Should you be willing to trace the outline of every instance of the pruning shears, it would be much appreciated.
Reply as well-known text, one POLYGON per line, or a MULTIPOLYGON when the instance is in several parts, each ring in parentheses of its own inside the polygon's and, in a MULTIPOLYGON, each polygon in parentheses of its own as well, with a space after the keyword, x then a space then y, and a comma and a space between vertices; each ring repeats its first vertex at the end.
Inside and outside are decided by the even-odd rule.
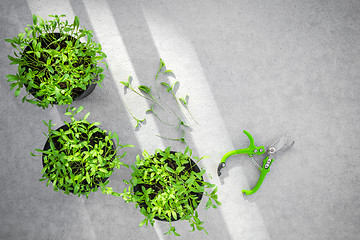
POLYGON ((278 139, 273 143, 266 148, 266 150, 264 146, 256 146, 253 138, 248 132, 244 130, 245 135, 249 138, 250 143, 248 147, 243 149, 234 150, 229 152, 225 154, 221 160, 220 164, 218 166, 217 173, 219 177, 221 174, 221 169, 225 167, 226 165, 225 161, 231 156, 237 154, 248 154, 252 163, 260 170, 260 176, 258 181, 255 187, 251 190, 242 190, 242 193, 245 193, 246 195, 250 195, 254 193, 259 189, 265 178, 265 177, 270 170, 270 167, 274 160, 274 155, 280 152, 284 152, 290 149, 294 145, 294 141, 289 141, 285 135, 278 139), (265 154, 266 156, 263 161, 263 165, 261 166, 255 161, 254 155, 261 155, 265 154))

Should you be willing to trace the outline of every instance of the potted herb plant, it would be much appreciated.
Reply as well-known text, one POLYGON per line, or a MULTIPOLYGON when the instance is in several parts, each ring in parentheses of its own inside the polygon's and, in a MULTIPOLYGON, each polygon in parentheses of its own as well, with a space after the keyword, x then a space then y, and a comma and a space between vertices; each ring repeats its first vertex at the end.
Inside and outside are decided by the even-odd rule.
MULTIPOLYGON (((83 108, 82 106, 77 109, 73 107, 64 114, 71 116, 71 122, 64 121, 64 125, 54 131, 52 128, 55 124, 51 124, 51 119, 48 123, 44 122, 48 128, 47 141, 43 149, 34 149, 42 154, 42 158, 43 168, 41 172, 43 175, 40 181, 47 181, 47 187, 51 182, 55 191, 61 190, 66 194, 72 193, 79 196, 84 195, 88 198, 89 193, 97 191, 99 186, 104 193, 118 195, 111 190, 113 189, 105 186, 109 183, 108 179, 116 168, 120 168, 121 165, 129 167, 119 160, 125 156, 126 151, 120 156, 116 155, 119 150, 125 147, 134 147, 131 145, 120 145, 118 135, 114 132, 106 131, 96 126, 101 124, 97 122, 93 123, 88 122, 87 119, 90 113, 86 114, 83 119, 79 120, 75 119, 74 115, 80 112, 83 108), (116 142, 112 139, 115 138, 116 142)), ((37 155, 31 153, 32 157, 37 155)))
MULTIPOLYGON (((140 211, 145 217, 139 226, 150 223, 152 226, 156 220, 169 221, 169 230, 166 234, 172 234, 179 236, 175 228, 172 224, 173 221, 182 220, 188 220, 194 232, 194 229, 206 231, 202 225, 204 221, 201 221, 198 216, 197 208, 201 200, 205 197, 207 198, 206 209, 211 207, 215 208, 221 204, 217 199, 217 187, 213 184, 204 181, 203 176, 206 172, 203 168, 202 171, 191 158, 192 152, 192 150, 187 146, 184 153, 171 151, 169 147, 164 150, 157 149, 152 156, 145 150, 142 155, 144 157, 137 156, 135 165, 131 165, 132 171, 132 179, 129 181, 123 181, 130 186, 124 189, 122 196, 126 202, 134 202, 136 207, 140 206, 140 211), (210 193, 204 190, 207 188, 216 188, 210 193)), ((197 162, 204 158, 192 157, 197 162)))
POLYGON ((83 98, 90 94, 94 89, 96 85, 101 83, 104 79, 103 68, 99 66, 99 63, 107 64, 101 61, 107 56, 102 51, 101 45, 92 40, 92 31, 79 27, 79 18, 75 17, 72 25, 66 20, 61 20, 66 15, 48 15, 53 19, 45 20, 39 16, 33 15, 33 25, 29 25, 25 29, 25 33, 20 33, 12 39, 4 39, 8 42, 15 48, 14 56, 8 56, 11 62, 10 65, 18 65, 18 72, 14 75, 7 75, 11 90, 15 89, 15 98, 19 95, 21 88, 25 88, 27 93, 22 100, 32 103, 44 108, 54 104, 71 104, 73 100, 83 98))

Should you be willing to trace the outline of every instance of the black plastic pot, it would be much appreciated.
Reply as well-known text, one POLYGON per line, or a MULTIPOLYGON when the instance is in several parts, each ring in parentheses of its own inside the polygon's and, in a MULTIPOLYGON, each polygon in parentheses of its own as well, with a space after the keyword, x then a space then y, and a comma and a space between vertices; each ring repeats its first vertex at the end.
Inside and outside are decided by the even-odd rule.
MULTIPOLYGON (((203 196, 203 194, 201 193, 192 192, 191 195, 195 195, 197 198, 196 202, 198 203, 197 206, 200 203, 203 196)), ((197 164, 190 158, 191 166, 192 164, 193 168, 192 170, 198 173, 201 171, 197 164)), ((136 184, 138 185, 134 186, 134 192, 138 192, 142 191, 141 188, 142 185, 140 184, 136 184)), ((140 208, 144 207, 146 210, 147 206, 145 203, 144 203, 139 203, 140 208)), ((166 219, 162 219, 155 215, 154 218, 155 219, 161 221, 167 221, 166 219)), ((179 215, 177 215, 177 220, 175 220, 172 216, 171 221, 175 221, 179 220, 179 215)), ((171 151, 170 152, 171 154, 175 154, 177 152, 171 151)), ((201 177, 202 179, 200 180, 204 181, 203 176, 201 177)), ((196 209, 195 207, 194 210, 196 209)))
MULTIPOLYGON (((96 87, 96 81, 98 80, 98 76, 94 76, 94 77, 91 82, 93 82, 87 86, 85 90, 81 89, 78 89, 78 92, 72 94, 73 101, 82 99, 86 97, 92 93, 96 87)), ((29 91, 31 95, 40 100, 44 99, 43 98, 42 96, 36 96, 37 90, 38 89, 30 88, 29 91)), ((50 33, 47 35, 52 35, 56 37, 54 38, 60 38, 62 34, 58 33, 50 33)), ((67 40, 74 42, 76 42, 77 39, 71 36, 67 36, 67 40)), ((46 44, 50 44, 47 42, 42 38, 41 38, 36 39, 42 43, 42 45, 46 44)), ((32 50, 32 48, 28 46, 24 49, 24 53, 26 53, 28 51, 32 50)), ((25 72, 27 72, 29 68, 28 66, 22 66, 25 67, 25 72)), ((58 104, 56 100, 53 104, 58 104)), ((27 84, 24 85, 27 87, 27 84)))
MULTIPOLYGON (((49 149, 50 149, 50 138, 48 138, 44 146, 43 150, 45 151, 49 149)), ((61 131, 59 130, 62 129, 65 131, 69 129, 70 128, 66 125, 64 125, 55 130, 57 131, 61 131)), ((113 151, 116 151, 116 144, 114 140, 112 138, 113 143, 112 147, 113 151)), ((43 153, 42 156, 42 161, 43 167, 45 167, 44 158, 44 157, 48 155, 43 153)), ((108 179, 110 177, 108 177, 100 179, 102 183, 105 183, 108 179)), ((56 142, 59 137, 55 137, 51 139, 54 141, 52 142, 56 142)), ((98 188, 99 186, 98 184, 92 188, 90 189, 98 188)), ((74 191, 73 190, 69 190, 69 192, 74 193, 74 191)), ((97 128, 101 129, 101 128, 94 126, 93 127, 93 128, 97 128)), ((60 188, 61 190, 65 190, 64 188, 60 188)), ((48 173, 48 169, 47 168, 46 173, 48 173)), ((106 134, 107 135, 105 132, 104 135, 106 134)), ((53 180, 50 181, 53 182, 53 180)), ((115 159, 115 156, 114 157, 115 159)))

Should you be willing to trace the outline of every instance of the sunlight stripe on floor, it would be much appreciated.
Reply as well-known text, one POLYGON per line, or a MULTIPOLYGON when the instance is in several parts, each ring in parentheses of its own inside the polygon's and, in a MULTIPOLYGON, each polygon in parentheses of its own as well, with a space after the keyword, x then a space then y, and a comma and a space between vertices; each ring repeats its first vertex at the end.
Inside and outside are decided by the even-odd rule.
POLYGON ((270 239, 266 227, 255 203, 244 200, 239 189, 233 189, 239 186, 248 186, 247 180, 240 167, 229 169, 229 175, 225 180, 222 186, 216 173, 217 167, 221 158, 227 151, 235 149, 228 134, 223 120, 205 76, 201 64, 193 47, 185 32, 181 32, 181 26, 173 26, 168 19, 163 19, 160 14, 156 14, 157 9, 154 7, 149 11, 143 10, 145 16, 155 44, 161 58, 165 61, 167 66, 175 72, 176 80, 180 81, 181 86, 178 92, 179 96, 183 96, 189 93, 191 111, 200 125, 193 124, 194 128, 192 135, 196 150, 202 155, 210 155, 212 158, 204 160, 201 164, 210 172, 213 177, 211 181, 219 186, 218 194, 222 205, 220 209, 224 221, 229 233, 233 239, 270 239))
MULTIPOLYGON (((106 61, 108 64, 114 83, 116 86, 122 103, 139 119, 143 118, 146 110, 150 107, 146 100, 134 94, 129 90, 128 90, 126 95, 124 95, 124 87, 119 81, 126 81, 130 74, 133 78, 133 85, 136 86, 140 85, 135 71, 120 32, 107 2, 99 5, 96 1, 83 1, 91 21, 96 37, 101 43, 103 50, 107 55, 106 61)), ((143 127, 140 134, 135 133, 141 148, 149 150, 150 146, 157 148, 163 146, 161 139, 160 139, 153 134, 153 129, 147 127, 143 127)), ((151 115, 146 115, 146 120, 148 125, 156 126, 154 117, 151 115)), ((135 127, 136 123, 129 113, 118 113, 121 114, 126 114, 129 118, 129 120, 135 127)))
MULTIPOLYGON (((119 93, 119 96, 122 102, 121 104, 125 104, 134 113, 143 113, 150 107, 147 102, 143 98, 136 96, 131 97, 129 93, 124 97, 124 88, 120 81, 125 81, 129 75, 133 76, 133 85, 139 85, 135 71, 128 53, 125 46, 119 30, 112 13, 107 3, 98 4, 96 1, 83 1, 83 2, 90 19, 92 26, 97 38, 101 43, 103 50, 107 55, 107 62, 113 79, 119 93), (140 106, 146 107, 143 110, 140 106)), ((147 115, 145 119, 149 122, 147 124, 152 125, 152 128, 146 127, 141 128, 141 133, 137 134, 135 133, 141 149, 152 151, 151 146, 155 149, 164 147, 161 139, 157 137, 153 134, 154 126, 156 130, 155 117, 147 115)), ((159 239, 159 240, 163 239, 163 234, 157 223, 153 227, 159 239)), ((127 114, 129 117, 129 121, 133 123, 134 121, 128 113, 118 113, 121 114, 127 114)))

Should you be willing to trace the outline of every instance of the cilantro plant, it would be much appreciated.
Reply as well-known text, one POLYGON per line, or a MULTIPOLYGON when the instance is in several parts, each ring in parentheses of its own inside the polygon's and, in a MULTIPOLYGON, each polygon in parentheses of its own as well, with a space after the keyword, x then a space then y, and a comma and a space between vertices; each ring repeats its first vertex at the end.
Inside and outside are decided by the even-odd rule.
POLYGON ((101 45, 92 40, 92 31, 84 28, 80 28, 79 18, 75 17, 73 23, 69 23, 68 20, 62 20, 66 15, 49 15, 50 20, 46 20, 39 16, 33 15, 33 25, 29 25, 25 29, 25 33, 21 33, 12 39, 5 39, 5 41, 10 43, 15 50, 13 56, 8 56, 11 62, 10 65, 18 65, 18 73, 7 75, 11 90, 15 89, 15 98, 19 95, 21 88, 26 88, 27 93, 22 100, 32 103, 44 108, 54 104, 71 104, 73 100, 80 96, 91 84, 96 83, 100 85, 106 75, 102 73, 104 69, 97 64, 102 63, 106 66, 108 65, 102 61, 107 56, 102 51, 101 45))
MULTIPOLYGON (((207 233, 202 224, 205 222, 200 220, 196 209, 203 197, 207 197, 206 209, 213 207, 214 208, 222 204, 217 199, 217 187, 213 184, 204 181, 203 176, 206 172, 204 169, 200 170, 194 161, 191 159, 192 151, 188 146, 183 153, 170 151, 170 146, 163 151, 158 148, 152 156, 144 150, 143 157, 137 156, 135 165, 130 166, 133 171, 131 181, 124 180, 126 184, 131 185, 123 190, 122 197, 127 202, 132 202, 136 203, 136 207, 140 206, 141 212, 146 218, 139 224, 140 227, 145 224, 154 224, 155 219, 169 221, 169 231, 164 234, 172 234, 179 236, 175 228, 172 224, 173 221, 182 220, 187 220, 192 228, 192 231, 196 230, 203 230, 207 233), (213 189, 211 193, 207 193, 206 189, 213 189)), ((204 158, 192 157, 198 162, 204 158)))
MULTIPOLYGON (((35 149, 35 151, 42 153, 43 168, 41 172, 43 175, 40 181, 47 181, 47 186, 52 183, 53 188, 56 192, 60 190, 67 194, 72 193, 79 196, 84 195, 88 198, 89 192, 96 192, 99 185, 104 193, 118 195, 112 191, 112 189, 105 186, 109 183, 108 179, 116 168, 120 168, 121 165, 128 166, 119 161, 125 156, 126 152, 119 156, 116 154, 119 150, 125 147, 132 147, 132 145, 120 145, 118 135, 114 132, 108 132, 97 127, 100 123, 97 122, 91 123, 86 120, 91 113, 87 113, 82 120, 76 120, 74 116, 84 108, 82 106, 77 109, 75 108, 68 109, 65 115, 69 115, 72 121, 68 122, 64 121, 65 125, 55 130, 51 128, 56 124, 51 124, 51 119, 47 124, 44 120, 44 124, 48 127, 47 140, 44 149, 35 149), (116 142, 112 139, 115 138, 116 142)), ((37 155, 31 153, 32 157, 37 155)))

